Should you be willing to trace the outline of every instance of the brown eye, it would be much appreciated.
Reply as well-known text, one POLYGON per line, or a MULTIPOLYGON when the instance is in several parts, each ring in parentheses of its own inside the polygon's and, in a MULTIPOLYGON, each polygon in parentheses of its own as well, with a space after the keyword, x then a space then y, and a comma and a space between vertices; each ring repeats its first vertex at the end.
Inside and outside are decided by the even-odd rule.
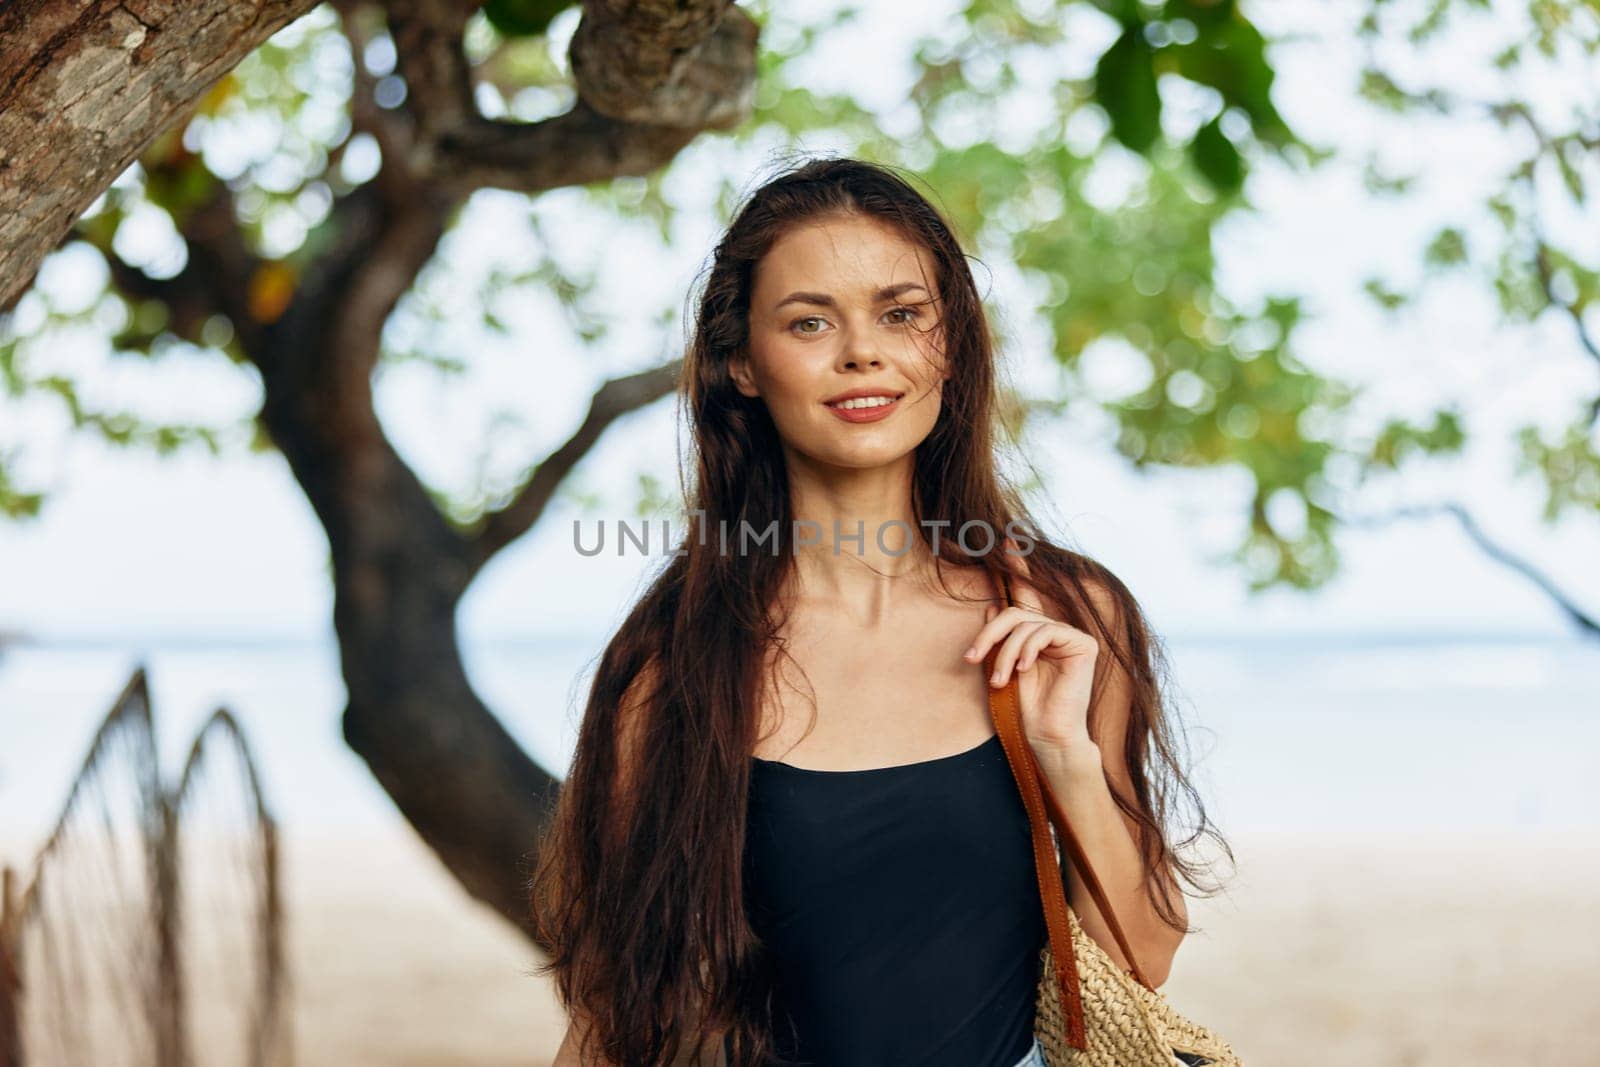
MULTIPOLYGON (((794 321, 790 325, 791 330, 803 323, 808 322, 818 322, 822 321, 818 316, 808 316, 794 321)), ((800 333, 817 332, 819 331, 811 331, 801 330, 800 333)))
POLYGON ((899 320, 902 324, 918 317, 920 313, 917 309, 907 306, 901 306, 891 309, 889 314, 893 314, 897 312, 906 312, 908 318, 899 320))

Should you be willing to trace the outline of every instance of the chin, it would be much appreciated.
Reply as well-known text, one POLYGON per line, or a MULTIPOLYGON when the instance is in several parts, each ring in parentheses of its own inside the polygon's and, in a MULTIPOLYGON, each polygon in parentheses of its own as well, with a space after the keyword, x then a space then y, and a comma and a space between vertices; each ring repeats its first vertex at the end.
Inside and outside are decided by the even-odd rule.
POLYGON ((847 470, 867 470, 898 465, 909 460, 915 449, 915 443, 896 442, 852 447, 839 447, 839 442, 832 442, 819 449, 806 452, 814 461, 822 465, 847 470))
POLYGON ((823 424, 805 424, 794 435, 784 434, 781 424, 778 429, 788 448, 819 466, 848 470, 864 470, 895 465, 906 461, 932 432, 937 418, 929 418, 925 426, 908 426, 901 418, 893 418, 880 425, 868 424, 853 426, 841 424, 831 415, 823 413, 823 424))

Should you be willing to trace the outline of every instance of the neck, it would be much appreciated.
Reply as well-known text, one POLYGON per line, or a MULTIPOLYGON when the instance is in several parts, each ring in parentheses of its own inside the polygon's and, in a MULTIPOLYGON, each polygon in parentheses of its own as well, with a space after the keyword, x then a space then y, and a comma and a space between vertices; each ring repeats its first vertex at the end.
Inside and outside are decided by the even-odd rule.
POLYGON ((872 469, 821 472, 814 469, 790 474, 798 534, 815 542, 796 548, 795 587, 799 595, 834 601, 849 606, 852 614, 869 619, 925 586, 937 563, 917 525, 911 505, 911 463, 908 455, 903 462, 872 469))

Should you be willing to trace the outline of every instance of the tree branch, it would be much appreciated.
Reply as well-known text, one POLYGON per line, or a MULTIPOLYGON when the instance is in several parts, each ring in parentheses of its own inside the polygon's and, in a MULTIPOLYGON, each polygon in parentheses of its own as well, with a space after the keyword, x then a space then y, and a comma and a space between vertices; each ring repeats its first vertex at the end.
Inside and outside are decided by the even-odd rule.
POLYGON ((620 122, 597 113, 580 98, 567 113, 527 125, 475 119, 453 130, 438 141, 435 174, 455 188, 467 190, 486 187, 532 192, 604 181, 620 176, 644 176, 659 170, 701 132, 683 127, 638 125, 620 122))
POLYGON ((580 97, 599 113, 623 122, 702 129, 730 129, 749 115, 753 102, 758 24, 729 0, 639 0, 623 4, 612 0, 586 0, 582 17, 569 48, 569 58, 580 97))
MULTIPOLYGON (((1551 306, 1564 312, 1573 322, 1580 345, 1600 368, 1600 345, 1588 329, 1581 308, 1559 298, 1555 290, 1549 254, 1550 248, 1542 233, 1536 230, 1535 238, 1537 245, 1535 256, 1536 267, 1544 293, 1551 306)), ((1600 419, 1600 391, 1597 392, 1588 405, 1587 426, 1592 429, 1600 419)))
POLYGON ((183 221, 181 232, 187 244, 189 267, 209 288, 213 304, 230 318, 243 349, 248 352, 260 351, 263 346, 261 325, 251 305, 251 292, 254 278, 261 265, 260 260, 248 246, 240 229, 231 190, 220 178, 213 182, 211 195, 183 221))
MULTIPOLYGON (((353 130, 367 130, 378 141, 382 162, 375 178, 339 196, 325 224, 333 239, 296 282, 294 296, 274 329, 275 343, 255 358, 264 375, 269 377, 268 399, 321 395, 327 403, 350 413, 370 409, 370 377, 381 353, 381 332, 392 311, 437 249, 458 199, 437 184, 413 174, 408 159, 415 135, 404 113, 382 110, 375 101, 373 80, 362 57, 369 38, 357 0, 337 0, 335 6, 351 50, 355 73, 350 106, 353 130)), ((359 420, 375 429, 375 417, 359 420)), ((287 427, 276 414, 269 421, 287 427)))
MULTIPOLYGON (((380 170, 375 179, 386 198, 393 204, 400 204, 416 188, 406 163, 413 151, 414 135, 406 112, 380 107, 376 100, 376 80, 366 68, 364 54, 372 35, 365 30, 358 0, 338 0, 334 5, 341 19, 341 27, 350 45, 354 74, 350 105, 352 132, 363 131, 371 134, 378 144, 381 158, 380 170)), ((340 147, 340 153, 349 142, 348 138, 340 147)))
POLYGON ((138 3, 131 0, 29 0, 0 5, 0 309, 9 308, 30 283, 40 262, 98 195, 163 131, 171 127, 205 90, 278 29, 314 6, 316 0, 194 0, 188 3, 138 3))
POLYGON ((1380 526, 1396 520, 1427 518, 1448 515, 1456 520, 1470 539, 1492 559, 1529 580, 1551 599, 1564 614, 1587 636, 1600 638, 1600 619, 1588 613, 1557 586, 1555 582, 1532 564, 1493 540, 1464 507, 1458 503, 1448 502, 1442 504, 1401 508, 1375 516, 1345 517, 1341 521, 1352 526, 1380 526))
POLYGON ((629 376, 609 380, 594 393, 588 413, 574 434, 535 468, 508 505, 487 515, 472 541, 473 569, 481 569, 496 553, 522 535, 537 522, 559 486, 614 421, 674 390, 683 364, 679 359, 629 376))
POLYGON ((336 237, 299 281, 291 304, 275 327, 272 351, 258 360, 264 375, 273 375, 269 396, 306 397, 321 392, 326 403, 370 409, 370 378, 381 351, 381 333, 390 313, 437 248, 454 204, 435 188, 417 186, 415 199, 403 204, 389 203, 384 189, 372 181, 338 198, 328 223, 336 237))
POLYGON ((736 127, 753 109, 758 25, 728 0, 649 0, 623 5, 589 0, 569 52, 579 96, 568 113, 532 123, 485 119, 477 109, 461 38, 468 12, 454 0, 393 0, 386 8, 417 133, 410 160, 414 174, 432 176, 460 193, 485 186, 532 192, 652 172, 666 164, 702 130, 736 127))

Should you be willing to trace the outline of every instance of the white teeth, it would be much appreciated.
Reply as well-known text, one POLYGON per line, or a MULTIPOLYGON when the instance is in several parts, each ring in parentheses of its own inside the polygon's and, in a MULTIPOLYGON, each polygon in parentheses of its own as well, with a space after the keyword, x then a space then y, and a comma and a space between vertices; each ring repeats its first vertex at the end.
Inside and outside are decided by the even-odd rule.
POLYGON ((828 406, 841 409, 854 409, 884 406, 894 402, 896 398, 885 396, 857 398, 830 404, 828 406))

